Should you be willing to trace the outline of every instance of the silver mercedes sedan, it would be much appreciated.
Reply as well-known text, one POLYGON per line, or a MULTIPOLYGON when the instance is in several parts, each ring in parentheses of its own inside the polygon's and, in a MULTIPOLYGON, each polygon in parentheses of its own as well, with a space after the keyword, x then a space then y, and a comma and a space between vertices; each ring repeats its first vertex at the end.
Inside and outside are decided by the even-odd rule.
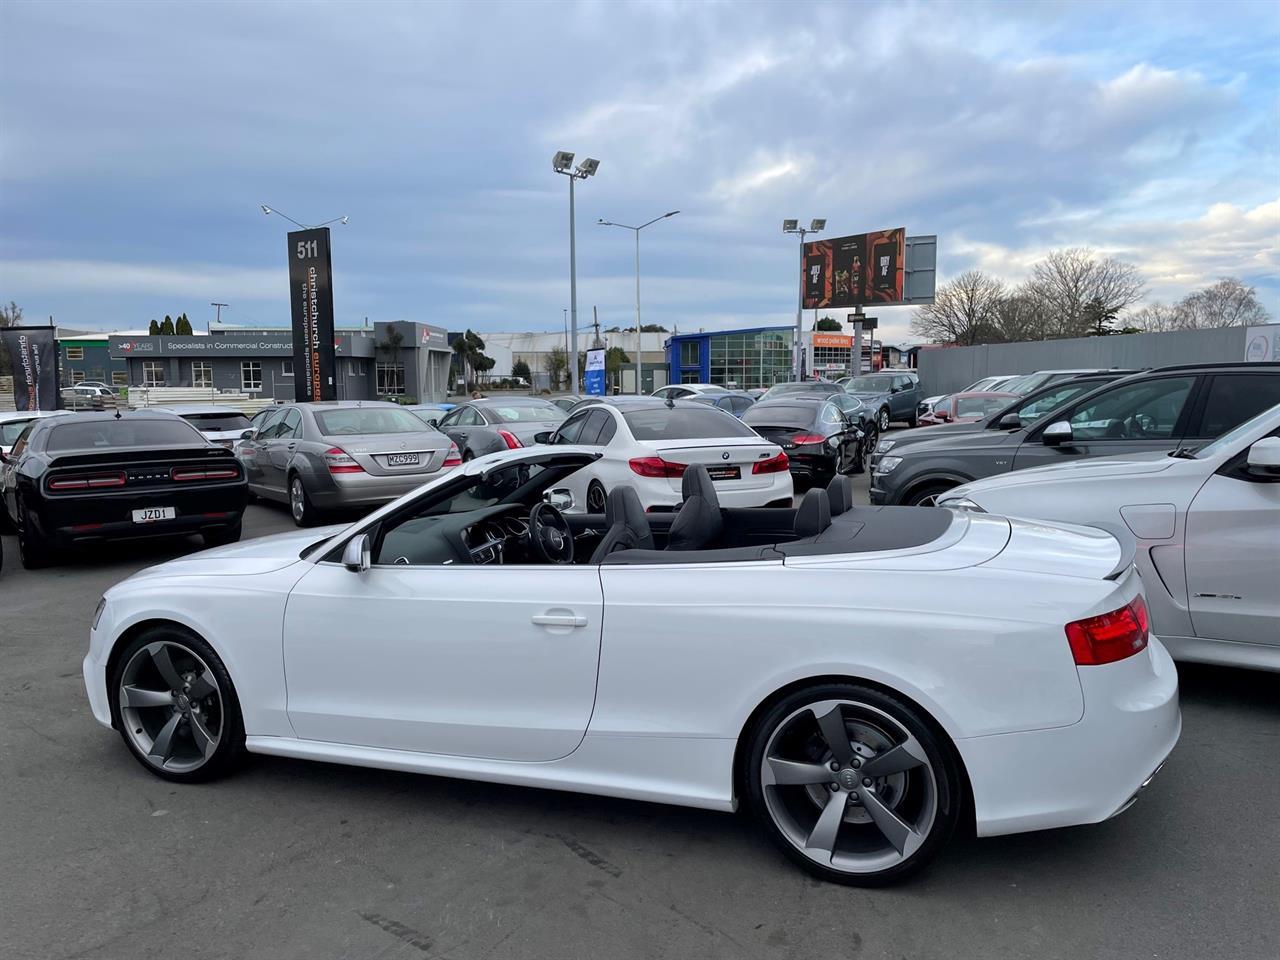
POLYGON ((251 494, 289 504, 294 521, 300 526, 310 526, 323 522, 327 513, 344 508, 372 507, 389 502, 461 463, 461 455, 451 439, 395 403, 372 401, 334 401, 280 405, 258 424, 256 430, 246 432, 236 452, 245 468, 251 494))

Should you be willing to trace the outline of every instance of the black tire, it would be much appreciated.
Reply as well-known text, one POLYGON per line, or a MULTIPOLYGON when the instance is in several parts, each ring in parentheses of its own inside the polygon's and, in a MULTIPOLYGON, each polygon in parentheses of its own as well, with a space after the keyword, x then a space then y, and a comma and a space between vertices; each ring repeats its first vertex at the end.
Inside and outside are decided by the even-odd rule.
POLYGON ((887 431, 891 423, 890 414, 888 407, 884 407, 877 413, 877 424, 880 434, 887 431))
POLYGON ((913 429, 918 427, 918 413, 913 412, 908 419, 908 426, 913 429))
POLYGON ((912 490, 903 501, 904 506, 933 506, 935 497, 959 485, 954 483, 940 482, 936 483, 926 484, 912 490))
POLYGON ((24 569, 33 570, 48 566, 52 561, 52 556, 46 545, 35 538, 34 525, 30 511, 19 501, 18 506, 20 522, 17 532, 20 560, 24 569))
POLYGON ((320 512, 314 505, 309 496, 301 476, 295 473, 289 477, 288 485, 288 501, 292 517, 296 525, 303 528, 317 526, 322 520, 320 512))
POLYGON ((747 733, 744 778, 751 813, 763 831, 794 863, 823 880, 853 886, 876 887, 899 882, 925 868, 939 853, 954 831, 965 801, 964 778, 948 739, 919 709, 888 693, 849 682, 820 684, 794 691, 765 712, 747 733), (803 751, 795 760, 780 758, 839 780, 834 791, 829 783, 765 783, 765 751, 803 751), (816 718, 819 713, 837 716, 849 741, 843 748, 855 758, 837 773, 830 770, 833 756, 816 718), (908 758, 908 768, 875 778, 869 788, 854 767, 869 764, 891 749, 908 758), (870 807, 873 803, 882 811, 887 808, 908 829, 897 835, 905 850, 899 850, 878 825, 870 807), (810 845, 820 830, 823 810, 835 803, 830 855, 810 845), (877 723, 884 730, 879 750, 861 742, 874 736, 877 723), (791 817, 813 815, 817 822, 804 838, 804 825, 791 817))
POLYGON ((242 520, 238 520, 235 524, 227 526, 201 531, 205 547, 215 547, 238 542, 242 535, 242 520))
POLYGON ((591 514, 604 514, 607 496, 603 486, 598 480, 592 480, 588 487, 586 498, 586 513, 591 514))
MULTIPOLYGON (((175 624, 150 627, 131 640, 116 660, 108 682, 109 704, 113 722, 130 752, 150 773, 167 780, 183 783, 203 782, 229 774, 243 759, 245 738, 242 715, 235 689, 223 663, 209 644, 195 634, 175 624), (211 676, 217 699, 217 746, 200 760, 195 738, 190 732, 191 720, 179 720, 170 740, 197 755, 194 768, 171 769, 159 764, 173 762, 150 757, 134 737, 147 734, 146 723, 163 728, 165 719, 182 712, 178 707, 144 707, 127 717, 121 705, 121 687, 126 672, 144 649, 153 645, 163 645, 172 650, 177 646, 193 654, 194 658, 170 657, 175 669, 205 666, 211 676), (131 717, 138 726, 125 724, 131 717), (142 719, 144 709, 148 716, 142 719)), ((149 686, 164 686, 163 677, 153 673, 149 686)), ((207 697, 198 701, 192 698, 196 706, 210 703, 207 697)), ((157 735, 151 742, 154 749, 160 741, 157 735)), ((206 724, 213 714, 205 712, 206 724)), ((194 671, 187 671, 182 676, 192 676, 194 671)))

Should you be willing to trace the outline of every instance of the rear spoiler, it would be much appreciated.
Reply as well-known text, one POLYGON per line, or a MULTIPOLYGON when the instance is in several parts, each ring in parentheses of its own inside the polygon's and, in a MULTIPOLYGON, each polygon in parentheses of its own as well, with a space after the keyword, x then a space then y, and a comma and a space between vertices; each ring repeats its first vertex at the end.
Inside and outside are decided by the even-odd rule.
POLYGON ((1117 580, 1134 564, 1137 548, 1136 539, 1126 527, 1108 522, 1096 522, 1089 525, 1110 535, 1118 542, 1121 552, 1120 558, 1110 572, 1103 579, 1110 580, 1117 580))

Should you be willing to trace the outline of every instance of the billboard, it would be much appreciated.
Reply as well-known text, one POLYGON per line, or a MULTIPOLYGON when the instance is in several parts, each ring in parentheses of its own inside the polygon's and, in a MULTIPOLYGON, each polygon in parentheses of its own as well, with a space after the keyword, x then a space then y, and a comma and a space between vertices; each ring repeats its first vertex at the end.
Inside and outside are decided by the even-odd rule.
POLYGON ((330 232, 327 227, 288 232, 289 279, 291 291, 292 340, 295 376, 295 399, 300 402, 336 399, 334 332, 330 246, 330 232))
POLYGON ((1253 326, 1246 329, 1244 361, 1251 362, 1280 361, 1280 323, 1271 325, 1253 326))
POLYGON ((58 408, 59 392, 58 351, 54 328, 50 326, 0 328, 0 336, 9 354, 12 369, 15 406, 17 411, 52 411, 58 408))
POLYGON ((804 247, 804 308, 811 309, 848 307, 858 305, 904 303, 905 227, 807 243, 804 247))

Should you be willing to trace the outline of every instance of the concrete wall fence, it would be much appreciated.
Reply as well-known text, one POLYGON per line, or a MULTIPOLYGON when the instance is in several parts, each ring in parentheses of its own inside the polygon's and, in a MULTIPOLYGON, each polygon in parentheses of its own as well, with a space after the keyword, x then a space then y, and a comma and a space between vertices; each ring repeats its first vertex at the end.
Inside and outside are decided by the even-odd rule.
POLYGON ((1192 363, 1237 362, 1246 360, 1246 334, 1260 329, 1280 333, 1280 324, 1262 328, 1235 327, 1219 329, 1136 334, 957 347, 926 348, 919 351, 919 375, 926 395, 938 395, 956 391, 986 376, 1029 373, 1039 370, 1089 368, 1112 368, 1137 369, 1192 363))

